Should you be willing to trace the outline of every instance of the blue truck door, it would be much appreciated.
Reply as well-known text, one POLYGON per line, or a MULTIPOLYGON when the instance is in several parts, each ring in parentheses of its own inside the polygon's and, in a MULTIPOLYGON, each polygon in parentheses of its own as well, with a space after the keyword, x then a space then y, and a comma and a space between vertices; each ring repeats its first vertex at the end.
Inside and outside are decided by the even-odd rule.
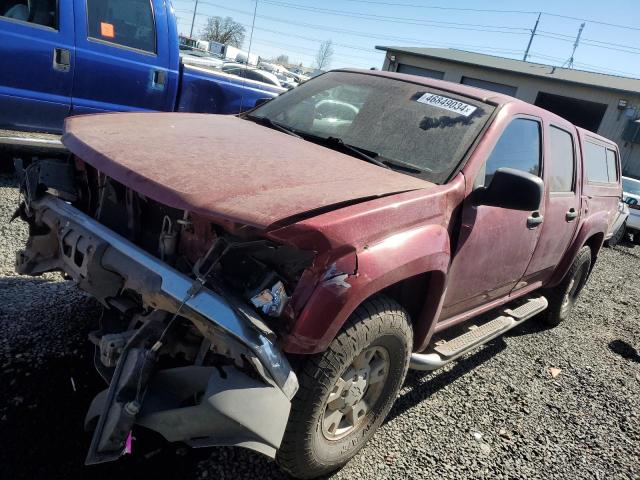
POLYGON ((64 120, 70 111, 71 97, 74 69, 74 37, 73 6, 71 0, 21 0, 22 2, 0 2, 0 126, 10 129, 29 131, 61 132, 64 120))
POLYGON ((170 70, 172 56, 168 28, 167 12, 163 0, 75 0, 76 34, 76 71, 74 77, 72 115, 110 111, 131 111, 148 110, 169 111, 173 110, 177 88, 177 75, 170 70))

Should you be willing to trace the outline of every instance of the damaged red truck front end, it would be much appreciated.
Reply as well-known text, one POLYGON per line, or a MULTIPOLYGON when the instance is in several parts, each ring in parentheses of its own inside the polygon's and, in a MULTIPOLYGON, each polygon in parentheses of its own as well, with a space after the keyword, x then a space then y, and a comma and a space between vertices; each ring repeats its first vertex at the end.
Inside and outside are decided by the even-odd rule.
MULTIPOLYGON (((129 114, 69 118, 63 143, 75 154, 71 160, 43 160, 24 166, 22 187, 26 200, 19 214, 32 226, 28 247, 18 255, 18 272, 32 275, 52 270, 63 271, 106 307, 99 330, 91 334, 97 350, 96 366, 110 387, 96 397, 87 414, 87 426, 97 428, 86 463, 114 460, 123 453, 129 433, 136 424, 157 431, 170 441, 180 441, 192 446, 242 445, 273 457, 281 441, 298 384, 288 359, 291 354, 308 354, 323 351, 358 303, 377 289, 424 269, 445 271, 448 252, 447 235, 440 222, 448 205, 443 188, 399 173, 386 172, 344 154, 289 137, 238 118, 197 115, 129 114), (399 246, 428 237, 434 254, 417 264, 390 270, 388 263, 368 259, 397 256, 399 246), (429 217, 434 224, 404 231, 400 236, 388 234, 429 217), (394 216, 400 206, 414 218, 394 216), (435 201, 424 204, 425 195, 435 201)), ((424 257, 424 251, 404 251, 403 256, 424 257)))

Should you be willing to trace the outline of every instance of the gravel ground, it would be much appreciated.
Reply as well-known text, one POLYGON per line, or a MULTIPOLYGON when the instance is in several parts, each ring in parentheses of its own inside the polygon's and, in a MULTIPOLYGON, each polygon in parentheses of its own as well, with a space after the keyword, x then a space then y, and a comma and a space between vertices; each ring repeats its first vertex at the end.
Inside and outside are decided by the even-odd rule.
MULTIPOLYGON (((640 348, 640 248, 626 245, 604 250, 570 322, 554 329, 544 329, 534 320, 444 370, 430 374, 411 373, 387 421, 361 453, 332 478, 448 478, 640 479, 640 357, 635 349, 640 348), (554 379, 549 371, 550 367, 562 370, 554 379)), ((36 278, 16 276, 13 270, 14 252, 22 246, 27 233, 22 222, 7 223, 17 203, 18 195, 13 178, 0 176, 0 376, 3 394, 0 400, 0 478, 92 478, 167 478, 196 479, 285 478, 274 463, 259 455, 239 449, 225 448, 190 451, 149 440, 131 456, 117 463, 84 468, 83 463, 90 437, 82 432, 82 420, 91 398, 104 387, 93 371, 86 334, 96 325, 98 305, 55 273, 36 278)))

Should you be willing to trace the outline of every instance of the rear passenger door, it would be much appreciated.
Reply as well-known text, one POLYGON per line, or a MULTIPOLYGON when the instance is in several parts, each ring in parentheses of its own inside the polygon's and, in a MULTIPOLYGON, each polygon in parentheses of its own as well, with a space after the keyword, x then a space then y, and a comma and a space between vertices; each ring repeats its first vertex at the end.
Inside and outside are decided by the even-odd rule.
MULTIPOLYGON (((176 72, 170 72, 172 53, 169 46, 167 14, 162 0, 75 0, 76 34, 76 70, 73 88, 73 114, 95 113, 107 111, 152 110, 168 111, 173 109, 177 78, 176 72)), ((177 57, 177 44, 174 52, 177 57)))
POLYGON ((580 214, 580 194, 578 184, 580 162, 578 162, 578 139, 575 128, 569 125, 563 125, 545 124, 545 151, 544 174, 546 197, 544 220, 541 231, 541 235, 532 260, 528 268, 524 280, 530 282, 546 280, 553 272, 565 253, 575 234, 580 214))
POLYGON ((62 130, 63 123, 70 110, 72 85, 74 70, 74 36, 73 11, 71 3, 52 0, 0 0, 0 128, 58 133, 62 130))

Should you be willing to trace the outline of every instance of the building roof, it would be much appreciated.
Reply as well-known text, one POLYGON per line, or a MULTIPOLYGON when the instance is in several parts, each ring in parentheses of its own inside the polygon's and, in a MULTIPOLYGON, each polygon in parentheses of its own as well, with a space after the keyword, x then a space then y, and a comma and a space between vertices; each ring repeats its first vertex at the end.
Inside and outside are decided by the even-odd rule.
POLYGON ((625 77, 565 68, 477 53, 454 49, 375 46, 377 50, 389 51, 464 64, 478 66, 495 70, 514 72, 529 76, 567 82, 605 89, 640 94, 640 79, 629 78, 625 77))

